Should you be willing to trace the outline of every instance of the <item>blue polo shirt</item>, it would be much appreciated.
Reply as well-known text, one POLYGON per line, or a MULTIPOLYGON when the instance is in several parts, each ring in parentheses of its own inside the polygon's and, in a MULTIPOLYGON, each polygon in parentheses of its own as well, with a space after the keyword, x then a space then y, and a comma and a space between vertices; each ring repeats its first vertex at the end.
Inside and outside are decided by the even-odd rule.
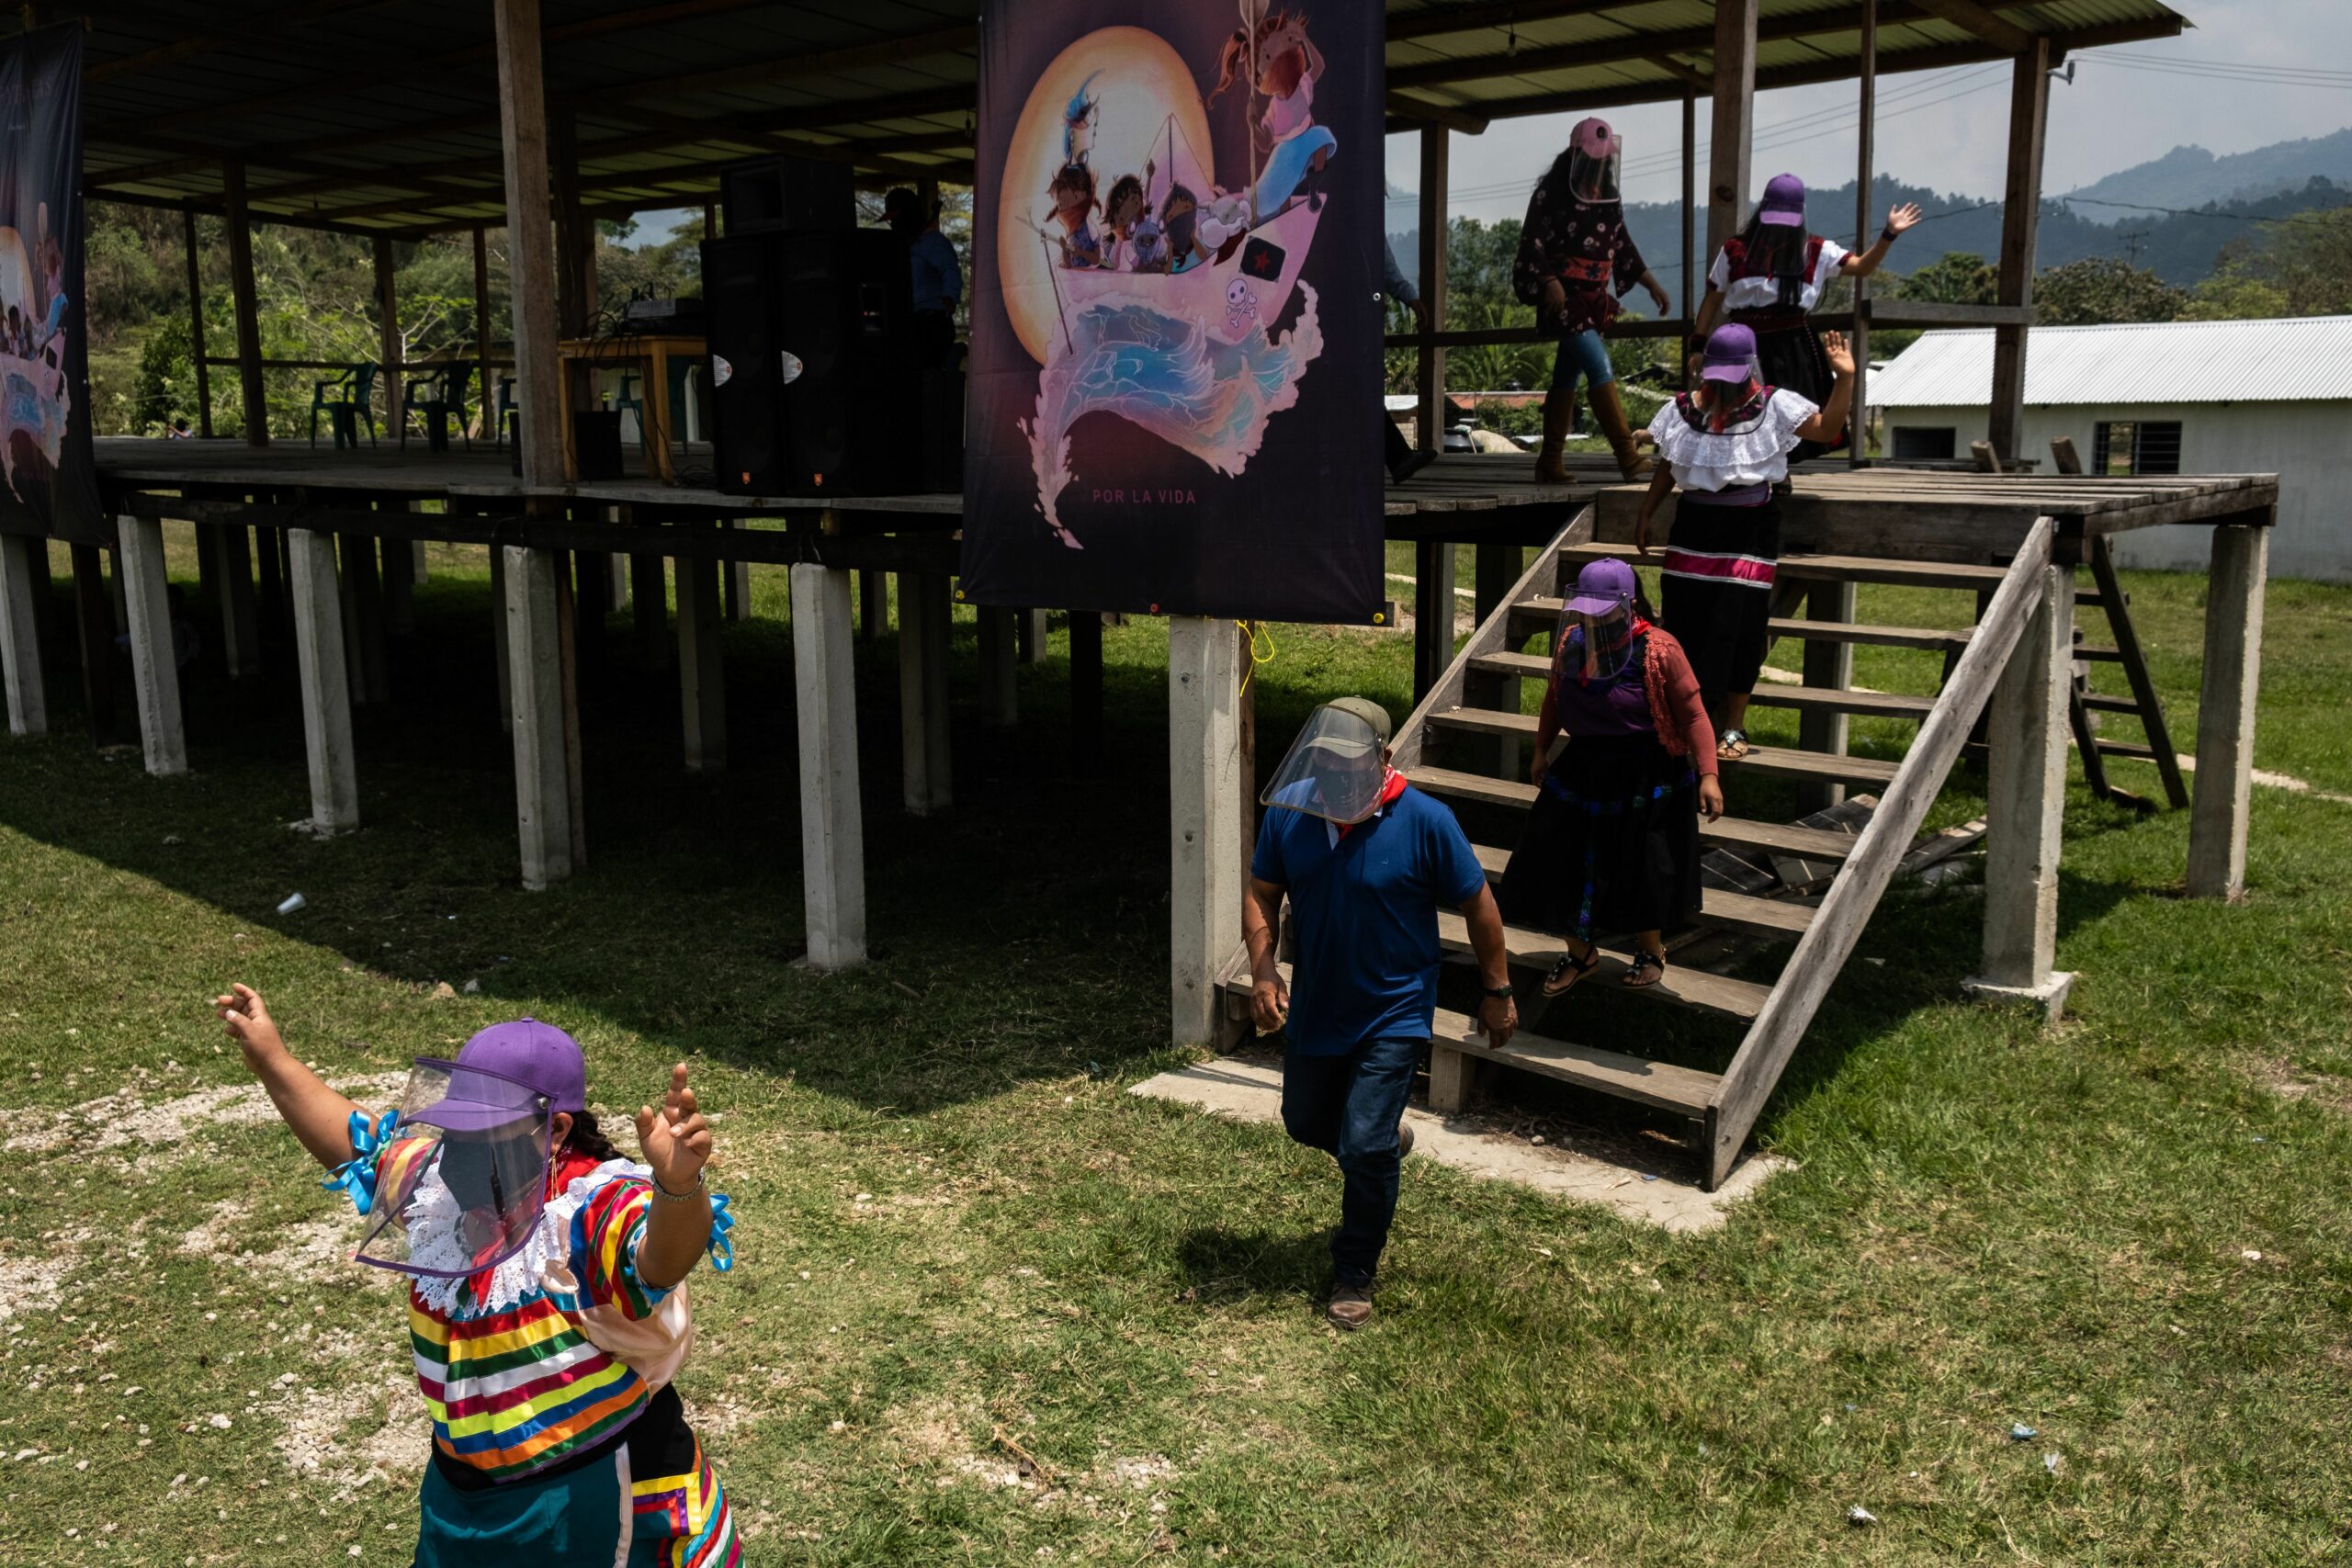
POLYGON ((1304 1055, 1341 1055, 1369 1042, 1430 1037, 1441 953, 1436 920, 1441 907, 1458 908, 1487 884, 1474 850, 1450 809, 1410 786, 1375 816, 1339 836, 1327 819, 1277 805, 1265 809, 1251 867, 1253 878, 1286 888, 1292 903, 1295 959, 1287 1035, 1293 1048, 1304 1055))

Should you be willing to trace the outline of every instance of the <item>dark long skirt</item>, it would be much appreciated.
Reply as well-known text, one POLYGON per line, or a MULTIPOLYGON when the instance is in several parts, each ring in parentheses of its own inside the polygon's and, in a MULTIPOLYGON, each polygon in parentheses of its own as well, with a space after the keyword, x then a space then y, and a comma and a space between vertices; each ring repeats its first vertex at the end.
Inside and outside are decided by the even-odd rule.
POLYGON ((1690 759, 1670 758, 1651 732, 1618 736, 1573 738, 1552 765, 1498 888, 1498 902, 1507 921, 1582 939, 1675 927, 1696 913, 1701 897, 1696 776, 1690 759))
MULTIPOLYGON (((1818 406, 1826 404, 1835 379, 1817 332, 1808 321, 1795 326, 1756 326, 1758 363, 1764 383, 1795 391, 1818 406)), ((1848 433, 1843 433, 1834 445, 1801 440, 1789 459, 1795 464, 1848 446, 1848 433)))
POLYGON ((1751 506, 1726 506, 1693 501, 1687 492, 1679 497, 1661 580, 1662 624, 1682 644, 1708 708, 1719 712, 1727 694, 1752 694, 1760 672, 1770 636, 1770 604, 1780 552, 1780 507, 1776 500, 1751 506))

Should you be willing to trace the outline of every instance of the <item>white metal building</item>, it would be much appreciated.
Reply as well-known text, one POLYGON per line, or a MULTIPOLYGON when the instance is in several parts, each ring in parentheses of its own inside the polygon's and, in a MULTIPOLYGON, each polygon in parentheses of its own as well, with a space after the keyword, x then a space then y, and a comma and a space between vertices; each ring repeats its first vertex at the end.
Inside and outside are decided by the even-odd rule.
MULTIPOLYGON (((2278 473, 2278 516, 2269 558, 2272 574, 2352 582, 2352 315, 2280 319, 2033 328, 2029 336, 2021 451, 2050 472, 2049 441, 2070 436, 2087 471, 2115 473, 2278 473)), ((1930 331, 1868 380, 1868 397, 1878 412, 1888 457, 1963 457, 1986 433, 1994 348, 1992 330, 1930 331)), ((2184 526, 2143 530, 2117 539, 2117 558, 2131 567, 2205 570, 2211 531, 2184 526)))

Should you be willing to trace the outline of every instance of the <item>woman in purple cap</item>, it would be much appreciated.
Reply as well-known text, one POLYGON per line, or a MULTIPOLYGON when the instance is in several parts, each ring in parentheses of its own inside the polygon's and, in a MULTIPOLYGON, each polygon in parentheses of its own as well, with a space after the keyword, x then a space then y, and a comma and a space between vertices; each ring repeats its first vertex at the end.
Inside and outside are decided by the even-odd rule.
POLYGON ((637 1113, 642 1162, 627 1159, 605 1140, 586 1107, 582 1051, 563 1031, 527 1018, 481 1030, 450 1061, 419 1059, 399 1108, 374 1120, 291 1055, 259 994, 240 984, 214 1006, 283 1120, 369 1223, 355 1260, 409 1276, 409 1346, 434 1432, 413 1561, 420 1568, 598 1563, 628 1568, 726 1568, 741 1560, 729 1505, 672 1386, 693 1340, 684 1281, 707 1250, 722 1271, 731 1264, 727 1202, 703 1187, 713 1138, 680 1062, 661 1104, 637 1113))
POLYGON ((1746 756, 1745 716, 1764 657, 1780 545, 1780 509, 1775 491, 1801 443, 1833 446, 1842 437, 1854 384, 1855 363, 1841 333, 1823 333, 1818 348, 1835 378, 1824 404, 1768 382, 1757 362, 1758 339, 1745 324, 1717 327, 1707 342, 1698 387, 1661 406, 1649 427, 1662 459, 1642 502, 1636 528, 1636 547, 1647 555, 1654 513, 1669 491, 1681 488, 1661 575, 1664 619, 1687 648, 1707 705, 1716 719, 1718 753, 1725 761, 1746 756))
POLYGON ((1602 119, 1586 118, 1572 128, 1568 145, 1535 186, 1526 215, 1512 274, 1517 298, 1537 310, 1539 322, 1559 335, 1554 375, 1544 406, 1544 428, 1536 477, 1555 484, 1567 481, 1561 457, 1574 415, 1576 378, 1584 376, 1597 418, 1625 479, 1638 477, 1649 460, 1639 453, 1626 420, 1601 331, 1618 312, 1617 298, 1639 284, 1647 290, 1661 316, 1670 308, 1668 297, 1644 262, 1623 221, 1618 175, 1623 140, 1602 119))
POLYGON ((1506 920, 1561 933, 1566 949, 1542 985, 1546 997, 1564 994, 1596 965, 1598 936, 1632 933, 1636 952, 1622 984, 1632 989, 1656 985, 1665 975, 1663 932, 1696 912, 1700 897, 1699 815, 1713 819, 1724 811, 1713 735, 1691 667, 1679 641, 1646 617, 1634 571, 1622 560, 1600 560, 1586 565, 1564 610, 1539 717, 1532 775, 1539 793, 1497 894, 1506 920), (1570 738, 1555 760, 1551 756, 1555 738, 1570 738))
MULTIPOLYGON (((1707 276, 1708 289, 1693 323, 1702 340, 1724 318, 1753 331, 1764 379, 1819 404, 1827 400, 1833 371, 1807 319, 1833 276, 1865 277, 1878 271, 1895 239, 1921 221, 1919 207, 1906 202, 1893 209, 1879 237, 1859 254, 1805 229, 1805 184, 1792 173, 1771 177, 1747 226, 1719 251, 1707 276)), ((1844 444, 1801 444, 1793 459, 1801 462, 1844 444)))

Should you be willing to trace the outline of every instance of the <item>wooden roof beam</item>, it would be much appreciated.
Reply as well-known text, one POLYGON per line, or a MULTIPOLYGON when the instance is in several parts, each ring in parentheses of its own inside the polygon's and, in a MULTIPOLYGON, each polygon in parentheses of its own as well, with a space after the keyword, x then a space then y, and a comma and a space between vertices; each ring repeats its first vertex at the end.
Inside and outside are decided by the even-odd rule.
POLYGON ((1975 0, 1912 0, 1915 6, 1984 39, 2005 53, 2013 56, 2022 54, 2033 47, 2039 35, 2005 19, 1975 0))
MULTIPOLYGON (((1710 25, 1660 31, 1632 31, 1627 36, 1389 67, 1385 78, 1392 92, 1477 80, 1537 74, 1547 71, 1654 60, 1660 54, 1677 52, 1713 53, 1715 28, 1710 25)), ((1858 4, 1836 9, 1765 17, 1757 31, 1758 41, 1779 41, 1858 30, 1863 12, 1858 4)), ((1882 26, 1933 19, 1939 15, 1928 0, 1889 0, 1879 8, 1882 26)), ((1994 0, 1995 4, 2021 7, 2033 0, 1994 0)), ((1972 0, 1936 0, 1937 4, 1968 5, 1983 12, 1972 0)), ((2009 26, 1984 10, 1987 18, 2003 27, 2009 26)))
POLYGON ((1465 135, 1481 135, 1487 129, 1487 118, 1467 110, 1422 103, 1392 94, 1387 99, 1388 123, 1386 129, 1392 133, 1401 129, 1417 129, 1425 125, 1437 125, 1465 135))
MULTIPOLYGON (((123 76, 169 65, 196 55, 215 51, 249 37, 266 36, 284 29, 319 23, 395 4, 400 0, 307 0, 246 19, 236 31, 199 32, 137 53, 85 66, 81 79, 85 89, 123 76)), ((199 11, 179 12, 179 17, 205 15, 199 11)))
POLYGON ((1454 5, 1387 18, 1386 41, 1393 42, 1596 14, 1645 4, 1648 0, 1491 0, 1487 3, 1454 5))

